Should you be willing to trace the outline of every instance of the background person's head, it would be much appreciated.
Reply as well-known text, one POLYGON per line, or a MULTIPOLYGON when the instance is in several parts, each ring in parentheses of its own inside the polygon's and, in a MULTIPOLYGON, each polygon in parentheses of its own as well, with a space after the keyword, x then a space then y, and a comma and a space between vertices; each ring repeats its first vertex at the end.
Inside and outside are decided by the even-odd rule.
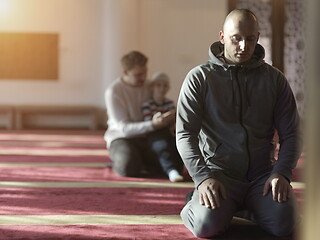
POLYGON ((165 97, 170 88, 170 80, 167 74, 160 72, 154 73, 150 81, 150 87, 152 92, 153 98, 157 98, 157 99, 165 97))
POLYGON ((148 59, 145 55, 140 52, 136 51, 132 51, 122 57, 121 62, 123 70, 123 79, 125 83, 132 86, 137 87, 143 86, 146 80, 147 76, 147 65, 148 59))
POLYGON ((220 31, 220 40, 224 45, 224 56, 227 63, 234 64, 241 64, 246 62, 250 60, 252 56, 259 38, 259 27, 257 18, 254 13, 247 9, 235 9, 228 14, 225 20, 222 31, 220 31))

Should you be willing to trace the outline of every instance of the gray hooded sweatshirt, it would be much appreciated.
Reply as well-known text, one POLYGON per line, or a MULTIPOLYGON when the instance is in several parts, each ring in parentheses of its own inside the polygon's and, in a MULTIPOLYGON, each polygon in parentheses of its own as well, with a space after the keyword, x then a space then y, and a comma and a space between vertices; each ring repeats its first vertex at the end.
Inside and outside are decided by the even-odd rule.
POLYGON ((217 171, 221 171, 226 175, 240 181, 250 182, 265 174, 280 173, 290 181, 292 176, 292 170, 296 165, 301 152, 299 147, 301 138, 298 124, 299 118, 293 93, 284 75, 278 70, 263 61, 265 53, 263 47, 258 44, 250 61, 243 65, 229 65, 222 60, 224 45, 218 42, 212 44, 209 50, 210 58, 208 62, 192 69, 187 75, 182 85, 177 106, 176 138, 178 149, 188 171, 194 182, 196 187, 207 178, 214 178, 217 171), (273 165, 271 159, 274 149, 272 141, 276 129, 279 136, 280 150, 277 162, 273 165))

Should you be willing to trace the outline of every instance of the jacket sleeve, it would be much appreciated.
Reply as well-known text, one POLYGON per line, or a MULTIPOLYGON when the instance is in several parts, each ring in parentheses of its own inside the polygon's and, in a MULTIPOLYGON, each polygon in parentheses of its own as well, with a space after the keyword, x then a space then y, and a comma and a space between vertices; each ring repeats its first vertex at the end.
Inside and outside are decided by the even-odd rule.
MULTIPOLYGON (((146 121, 142 121, 134 122, 130 119, 128 111, 128 106, 119 95, 117 92, 112 89, 107 89, 105 95, 105 99, 108 115, 108 128, 110 128, 110 131, 115 131, 117 134, 117 138, 122 138, 133 137, 137 136, 153 131, 152 120, 146 121)), ((138 110, 141 111, 141 109, 138 110)))
POLYGON ((272 173, 279 173, 286 177, 290 182, 292 177, 292 171, 296 166, 298 160, 300 156, 301 152, 302 137, 299 124, 299 116, 296 105, 295 99, 291 89, 287 81, 283 75, 279 72, 278 93, 278 99, 275 108, 274 116, 274 120, 275 126, 278 132, 279 137, 280 149, 279 153, 278 158, 274 167, 272 173))
POLYGON ((186 77, 182 86, 177 104, 176 134, 177 147, 187 169, 194 182, 196 187, 206 179, 212 177, 210 169, 207 166, 200 150, 199 145, 199 140, 198 136, 201 128, 202 122, 204 98, 205 91, 203 82, 204 74, 200 71, 192 70, 186 77))

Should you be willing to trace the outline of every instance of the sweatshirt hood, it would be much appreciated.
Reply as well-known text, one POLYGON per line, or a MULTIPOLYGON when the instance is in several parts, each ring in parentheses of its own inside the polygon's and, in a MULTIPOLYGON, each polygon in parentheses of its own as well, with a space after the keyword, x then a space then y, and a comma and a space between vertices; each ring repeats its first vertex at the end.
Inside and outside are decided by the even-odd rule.
MULTIPOLYGON (((223 61, 222 58, 224 55, 224 44, 223 44, 219 41, 217 41, 212 44, 209 49, 209 55, 210 59, 209 61, 224 68, 225 70, 229 68, 230 67, 236 66, 236 64, 229 64, 223 61)), ((247 68, 255 68, 263 64, 264 64, 265 51, 263 47, 259 44, 257 44, 254 51, 253 55, 250 61, 244 64, 237 64, 237 66, 241 66, 247 68)))

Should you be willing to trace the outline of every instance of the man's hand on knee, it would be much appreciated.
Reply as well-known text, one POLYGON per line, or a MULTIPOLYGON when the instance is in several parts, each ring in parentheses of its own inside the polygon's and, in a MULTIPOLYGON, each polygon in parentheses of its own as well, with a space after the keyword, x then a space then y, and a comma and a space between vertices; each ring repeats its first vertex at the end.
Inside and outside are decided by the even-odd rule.
POLYGON ((283 176, 281 174, 275 173, 268 178, 264 186, 263 195, 264 196, 266 196, 271 188, 273 197, 273 200, 277 202, 286 202, 290 196, 290 192, 291 188, 289 181, 283 176))
POLYGON ((200 184, 198 188, 199 194, 199 200, 201 205, 205 205, 208 208, 214 209, 218 207, 220 207, 220 194, 224 200, 225 199, 227 198, 226 191, 224 186, 221 182, 217 180, 212 178, 208 178, 200 184))

